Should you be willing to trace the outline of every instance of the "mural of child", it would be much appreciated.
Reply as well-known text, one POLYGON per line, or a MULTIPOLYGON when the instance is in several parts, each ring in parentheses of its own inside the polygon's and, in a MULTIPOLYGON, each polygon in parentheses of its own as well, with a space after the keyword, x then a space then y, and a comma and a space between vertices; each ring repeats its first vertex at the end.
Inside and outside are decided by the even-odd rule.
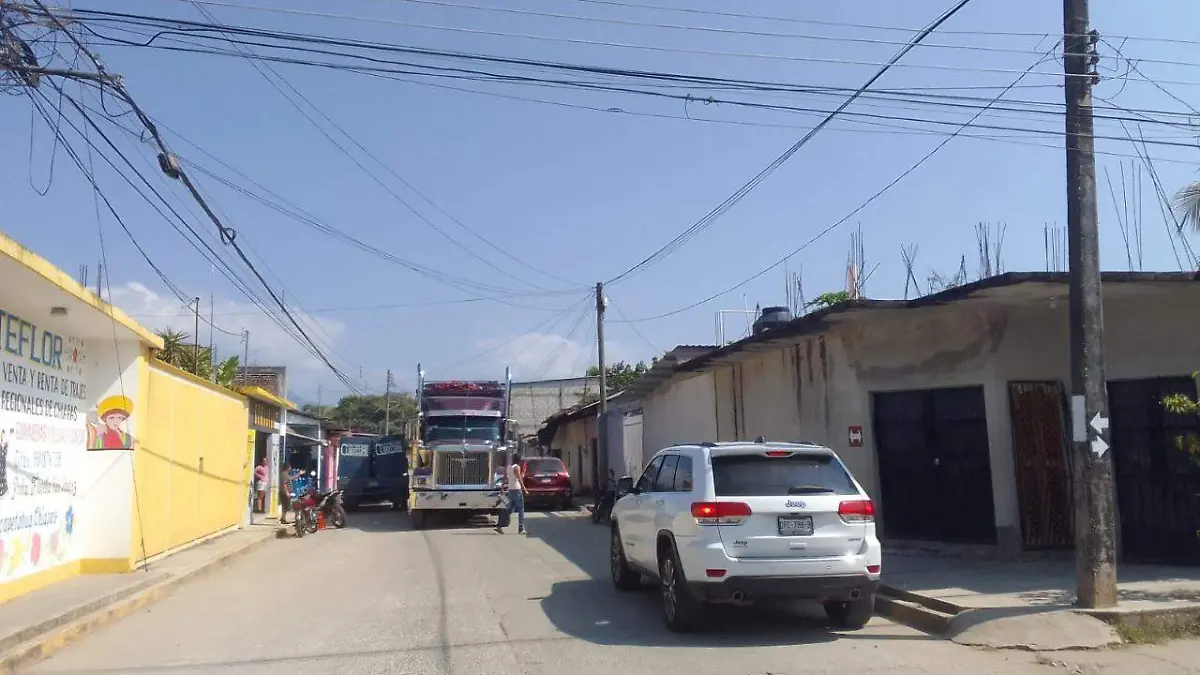
POLYGON ((98 450, 109 450, 132 449, 133 445, 133 440, 130 434, 125 431, 122 426, 131 415, 133 411, 133 403, 129 398, 121 395, 114 395, 101 400, 96 409, 99 423, 94 425, 89 434, 89 449, 98 450))

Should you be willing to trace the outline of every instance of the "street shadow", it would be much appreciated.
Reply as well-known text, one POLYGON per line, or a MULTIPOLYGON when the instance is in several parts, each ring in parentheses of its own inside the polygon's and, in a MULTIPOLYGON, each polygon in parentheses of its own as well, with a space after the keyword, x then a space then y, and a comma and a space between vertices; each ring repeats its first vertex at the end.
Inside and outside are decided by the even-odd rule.
POLYGON ((879 620, 860 631, 837 631, 831 628, 822 608, 815 603, 766 603, 745 607, 717 605, 706 608, 702 630, 689 634, 672 633, 664 626, 657 588, 645 581, 639 591, 619 592, 613 586, 609 577, 608 543, 609 527, 591 524, 590 514, 568 515, 550 513, 528 519, 526 526, 529 538, 541 540, 583 571, 589 578, 557 582, 546 597, 535 598, 556 629, 571 637, 602 645, 654 646, 741 647, 811 644, 843 639, 900 640, 932 640, 929 635, 883 633, 877 627, 887 622, 879 620))

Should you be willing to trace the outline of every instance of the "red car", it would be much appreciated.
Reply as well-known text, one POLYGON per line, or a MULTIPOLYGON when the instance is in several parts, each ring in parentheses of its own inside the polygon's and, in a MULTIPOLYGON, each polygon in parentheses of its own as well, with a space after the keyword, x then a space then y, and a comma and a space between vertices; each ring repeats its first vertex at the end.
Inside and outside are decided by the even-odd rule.
POLYGON ((550 457, 527 458, 521 462, 524 473, 524 483, 527 490, 526 502, 530 505, 546 505, 568 510, 572 506, 573 490, 570 476, 561 459, 550 457))

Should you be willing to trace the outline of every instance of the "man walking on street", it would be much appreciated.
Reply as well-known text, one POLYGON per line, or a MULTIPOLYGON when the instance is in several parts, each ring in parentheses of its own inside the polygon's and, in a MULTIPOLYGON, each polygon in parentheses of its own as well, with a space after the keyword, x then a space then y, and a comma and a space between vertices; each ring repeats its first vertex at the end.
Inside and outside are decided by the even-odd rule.
POLYGON ((525 512, 524 497, 526 493, 524 482, 524 472, 520 463, 521 459, 519 455, 515 453, 511 457, 511 462, 506 471, 507 493, 507 510, 506 517, 502 519, 495 529, 498 533, 503 534, 504 528, 511 520, 512 513, 516 511, 518 515, 518 534, 525 534, 525 512))

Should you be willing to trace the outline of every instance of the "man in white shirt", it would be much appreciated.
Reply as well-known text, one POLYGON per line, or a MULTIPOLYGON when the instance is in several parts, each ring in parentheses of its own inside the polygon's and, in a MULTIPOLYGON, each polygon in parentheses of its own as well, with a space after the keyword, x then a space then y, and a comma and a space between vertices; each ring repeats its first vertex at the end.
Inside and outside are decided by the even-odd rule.
POLYGON ((496 530, 499 534, 504 534, 504 524, 511 521, 511 515, 515 510, 518 515, 518 534, 525 534, 525 512, 524 497, 526 493, 526 488, 524 484, 524 472, 519 454, 513 453, 510 465, 506 468, 507 498, 507 518, 501 520, 501 524, 497 525, 496 530))

